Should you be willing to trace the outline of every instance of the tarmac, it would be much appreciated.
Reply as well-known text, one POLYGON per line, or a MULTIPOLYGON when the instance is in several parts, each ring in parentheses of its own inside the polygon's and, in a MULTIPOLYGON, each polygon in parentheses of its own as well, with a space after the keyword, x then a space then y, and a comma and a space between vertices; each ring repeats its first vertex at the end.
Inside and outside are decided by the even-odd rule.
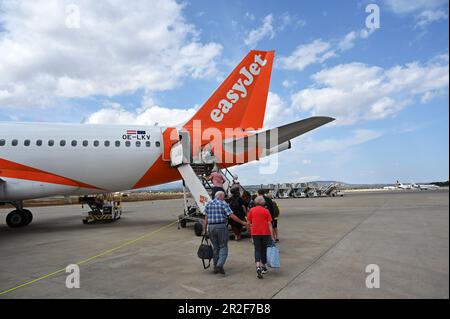
POLYGON ((277 200, 281 210, 279 222, 281 269, 270 269, 263 279, 257 279, 253 262, 253 247, 249 239, 229 242, 229 256, 225 266, 226 276, 213 274, 211 269, 204 270, 196 253, 201 238, 194 235, 193 226, 177 229, 176 218, 182 211, 182 200, 167 200, 124 203, 124 217, 113 223, 89 225, 82 224, 79 205, 33 207, 34 222, 22 229, 9 229, 5 222, 7 209, 0 209, 0 298, 282 298, 449 298, 449 193, 446 189, 429 191, 397 191, 369 193, 351 193, 335 198, 283 199, 277 200), (65 266, 80 262, 80 288, 67 289, 65 266), (366 266, 376 264, 379 269, 379 288, 368 288, 366 266))

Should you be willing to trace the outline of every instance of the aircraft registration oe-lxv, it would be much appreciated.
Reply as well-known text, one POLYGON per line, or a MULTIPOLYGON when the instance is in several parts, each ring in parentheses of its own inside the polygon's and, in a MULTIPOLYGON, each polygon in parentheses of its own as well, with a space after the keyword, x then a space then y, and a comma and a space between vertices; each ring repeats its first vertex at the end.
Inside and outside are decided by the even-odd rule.
MULTIPOLYGON (((10 203, 16 208, 7 215, 6 222, 11 227, 27 226, 32 220, 33 214, 22 206, 24 200, 60 195, 81 195, 122 191, 166 183, 195 176, 190 164, 202 162, 202 155, 206 150, 216 158, 216 165, 221 169, 249 162, 291 148, 290 140, 334 120, 330 117, 315 116, 272 129, 262 131, 274 55, 274 51, 254 51, 249 52, 193 117, 180 127, 165 127, 134 125, 103 125, 0 122, 0 203, 10 203), (175 154, 180 155, 174 164, 175 154)), ((196 185, 187 185, 198 203, 205 204, 210 199, 207 193, 195 191, 196 185)))

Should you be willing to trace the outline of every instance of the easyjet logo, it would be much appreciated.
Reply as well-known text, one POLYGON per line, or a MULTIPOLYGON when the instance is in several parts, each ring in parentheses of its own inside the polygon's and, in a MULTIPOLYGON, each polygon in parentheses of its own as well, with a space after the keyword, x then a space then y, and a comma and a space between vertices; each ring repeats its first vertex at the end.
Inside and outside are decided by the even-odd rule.
POLYGON ((266 65, 267 61, 262 59, 260 54, 254 56, 254 62, 249 65, 248 68, 246 66, 242 67, 239 72, 242 76, 234 83, 232 87, 227 93, 225 98, 221 99, 218 103, 217 107, 212 110, 210 114, 211 119, 215 122, 221 122, 224 117, 232 108, 234 104, 238 102, 240 98, 247 98, 247 89, 254 81, 256 76, 260 74, 262 67, 266 65))

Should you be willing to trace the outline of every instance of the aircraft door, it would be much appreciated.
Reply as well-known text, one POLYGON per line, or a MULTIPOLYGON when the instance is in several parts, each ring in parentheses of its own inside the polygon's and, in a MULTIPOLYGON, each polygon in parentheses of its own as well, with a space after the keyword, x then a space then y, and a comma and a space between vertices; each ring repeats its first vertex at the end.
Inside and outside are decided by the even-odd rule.
POLYGON ((178 142, 179 142, 179 137, 178 130, 175 128, 163 128, 162 131, 162 139, 163 147, 162 158, 164 161, 168 161, 172 160, 170 155, 172 146, 178 142))

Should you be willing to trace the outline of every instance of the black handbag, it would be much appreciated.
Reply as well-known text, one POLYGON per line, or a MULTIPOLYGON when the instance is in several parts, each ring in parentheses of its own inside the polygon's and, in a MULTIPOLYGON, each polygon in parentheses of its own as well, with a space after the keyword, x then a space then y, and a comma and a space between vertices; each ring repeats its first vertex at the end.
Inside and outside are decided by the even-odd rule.
POLYGON ((211 259, 213 259, 213 248, 209 239, 208 235, 205 234, 202 239, 200 246, 199 246, 197 254, 200 259, 202 259, 202 263, 205 270, 206 269, 210 267, 211 259), (208 260, 208 265, 206 265, 205 260, 208 260))

